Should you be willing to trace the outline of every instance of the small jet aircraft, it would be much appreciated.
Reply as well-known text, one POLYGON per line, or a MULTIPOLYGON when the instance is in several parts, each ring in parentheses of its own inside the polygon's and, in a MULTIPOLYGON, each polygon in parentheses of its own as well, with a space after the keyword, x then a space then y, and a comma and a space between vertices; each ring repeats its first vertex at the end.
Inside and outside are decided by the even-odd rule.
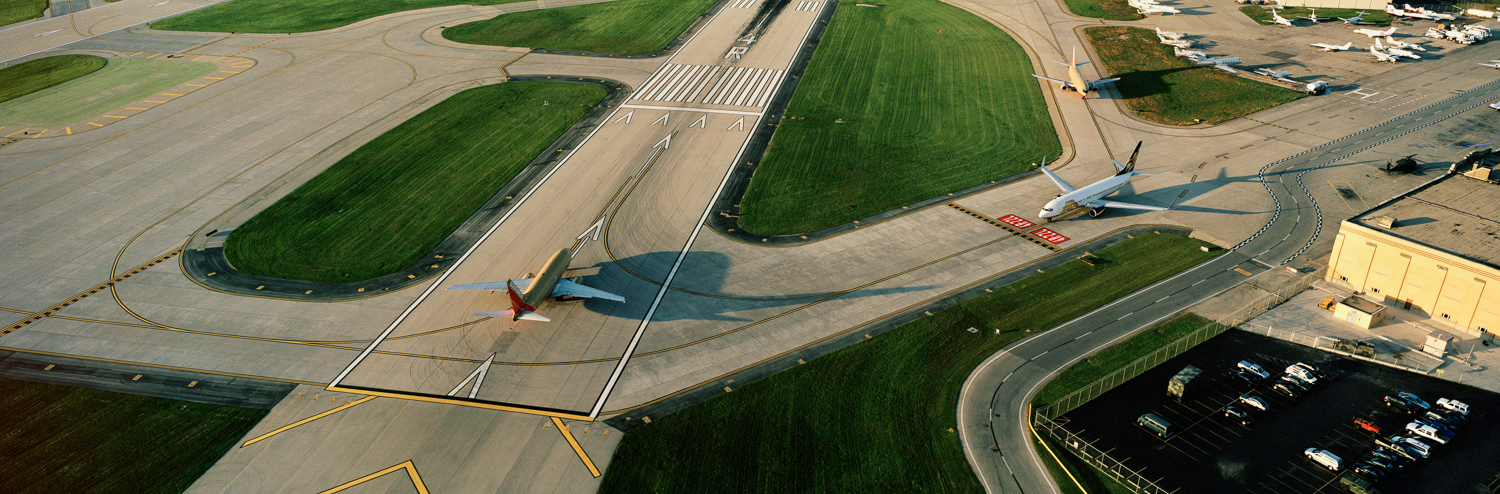
POLYGON ((1430 19, 1435 20, 1456 20, 1456 16, 1452 14, 1442 13, 1437 12, 1421 7, 1413 7, 1408 4, 1403 4, 1403 11, 1425 15, 1430 19))
POLYGON ((1186 49, 1194 46, 1194 42, 1190 40, 1182 40, 1160 39, 1160 43, 1174 47, 1174 49, 1186 49))
POLYGON ((579 283, 562 278, 571 260, 570 248, 564 248, 555 253, 547 263, 539 276, 533 277, 529 274, 523 279, 449 286, 447 289, 505 290, 511 306, 510 310, 475 313, 476 316, 497 317, 510 317, 514 322, 522 319, 549 323, 551 319, 536 313, 536 307, 549 298, 568 299, 587 298, 598 298, 625 303, 625 298, 615 294, 588 287, 579 283))
POLYGON ((1184 36, 1183 34, 1169 31, 1165 31, 1158 27, 1155 28, 1156 33, 1160 39, 1167 40, 1180 40, 1184 36))
POLYGON ((1180 47, 1174 47, 1174 53, 1176 56, 1185 57, 1193 61, 1195 61, 1208 58, 1207 57, 1206 53, 1202 51, 1184 49, 1180 47))
POLYGON ((1318 47, 1320 52, 1337 51, 1346 51, 1352 48, 1352 42, 1349 42, 1343 45, 1334 45, 1322 43, 1312 43, 1311 46, 1318 47))
POLYGON ((1345 24, 1362 25, 1372 24, 1371 23, 1363 21, 1362 18, 1366 13, 1365 11, 1358 11, 1354 17, 1350 18, 1337 18, 1345 24))
POLYGON ((1371 29, 1357 29, 1352 32, 1365 35, 1370 38, 1388 37, 1395 33, 1397 28, 1393 26, 1387 30, 1382 31, 1371 29))
POLYGON ((1083 209, 1088 208, 1091 215, 1097 217, 1108 207, 1158 211, 1166 210, 1167 208, 1104 200, 1103 197, 1115 192, 1127 185, 1133 176, 1160 176, 1133 172, 1141 145, 1139 141, 1127 164, 1123 164, 1111 159, 1117 171, 1116 174, 1082 188, 1075 188, 1052 172, 1043 164, 1039 169, 1063 192, 1045 204, 1039 213, 1039 217, 1050 222, 1054 218, 1083 209))
POLYGON ((1370 53, 1375 56, 1377 62, 1396 63, 1398 62, 1398 58, 1392 55, 1381 52, 1373 44, 1369 48, 1370 53))
POLYGON ((1119 78, 1113 78, 1090 81, 1085 81, 1076 68, 1089 63, 1088 61, 1082 62, 1076 62, 1076 45, 1072 53, 1072 63, 1068 63, 1057 61, 1056 62, 1063 65, 1068 66, 1068 74, 1069 80, 1061 80, 1034 74, 1034 77, 1045 80, 1059 83, 1062 90, 1072 90, 1078 92, 1081 97, 1085 97, 1089 91, 1096 90, 1102 84, 1119 80, 1119 78))
POLYGON ((1401 9, 1394 7, 1394 5, 1388 3, 1385 8, 1385 12, 1393 16, 1402 17, 1413 19, 1418 19, 1435 20, 1434 17, 1418 11, 1401 9))
POLYGON ((1279 9, 1272 9, 1273 19, 1268 21, 1261 21, 1264 22, 1291 27, 1293 26, 1291 19, 1284 18, 1279 15, 1279 9))
POLYGON ((1390 36, 1386 36, 1384 39, 1387 44, 1391 46, 1403 49, 1413 50, 1425 52, 1426 51, 1425 47, 1419 44, 1399 41, 1390 36))
POLYGON ((1311 12, 1308 16, 1300 17, 1298 19, 1304 19, 1309 20, 1315 24, 1327 20, 1331 20, 1331 18, 1320 18, 1316 16, 1316 8, 1310 8, 1311 12))
POLYGON ((1374 46, 1377 50, 1382 49, 1387 53, 1393 56, 1410 58, 1420 60, 1421 57, 1409 51, 1393 47, 1389 47, 1383 46, 1380 39, 1376 37, 1376 42, 1374 46))
POLYGON ((1178 14, 1182 12, 1177 9, 1159 5, 1142 5, 1136 7, 1138 14, 1142 15, 1159 14, 1178 14))
POLYGON ((1487 63, 1480 63, 1477 65, 1493 68, 1500 69, 1500 60, 1491 60, 1491 63, 1485 64, 1487 63))

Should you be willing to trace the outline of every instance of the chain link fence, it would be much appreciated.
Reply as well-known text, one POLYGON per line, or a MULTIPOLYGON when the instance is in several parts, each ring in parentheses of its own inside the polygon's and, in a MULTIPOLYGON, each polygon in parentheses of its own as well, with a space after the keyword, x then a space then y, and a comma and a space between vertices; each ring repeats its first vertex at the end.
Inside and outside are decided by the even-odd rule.
POLYGON ((1071 452, 1100 471, 1105 472, 1133 492, 1141 494, 1168 494, 1172 492, 1160 486, 1153 480, 1126 466, 1123 460, 1112 457, 1104 450, 1070 432, 1059 423, 1043 417, 1037 417, 1034 424, 1036 433, 1063 445, 1071 452))
POLYGON ((1168 360, 1225 331, 1230 327, 1217 323, 1209 323, 1173 341, 1154 351, 1131 362, 1103 377, 1053 402, 1034 409, 1034 416, 1054 419, 1076 408, 1121 384, 1168 360))

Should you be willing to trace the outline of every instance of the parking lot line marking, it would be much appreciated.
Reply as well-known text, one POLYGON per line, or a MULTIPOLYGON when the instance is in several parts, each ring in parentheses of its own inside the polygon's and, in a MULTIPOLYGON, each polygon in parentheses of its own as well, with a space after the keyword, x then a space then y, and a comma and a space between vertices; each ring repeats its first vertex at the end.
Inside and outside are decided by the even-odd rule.
POLYGON ((350 402, 346 404, 292 423, 247 441, 240 446, 242 448, 291 429, 333 414, 371 400, 377 398, 374 396, 366 396, 366 397, 350 402))

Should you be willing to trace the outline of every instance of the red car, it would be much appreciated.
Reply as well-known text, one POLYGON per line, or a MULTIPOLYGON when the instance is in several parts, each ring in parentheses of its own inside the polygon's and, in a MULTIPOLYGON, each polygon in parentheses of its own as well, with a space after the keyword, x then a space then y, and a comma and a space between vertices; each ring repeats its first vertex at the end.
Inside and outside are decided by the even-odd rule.
POLYGON ((1355 418, 1352 422, 1356 425, 1367 431, 1378 434, 1381 433, 1382 429, 1371 421, 1363 418, 1355 418))

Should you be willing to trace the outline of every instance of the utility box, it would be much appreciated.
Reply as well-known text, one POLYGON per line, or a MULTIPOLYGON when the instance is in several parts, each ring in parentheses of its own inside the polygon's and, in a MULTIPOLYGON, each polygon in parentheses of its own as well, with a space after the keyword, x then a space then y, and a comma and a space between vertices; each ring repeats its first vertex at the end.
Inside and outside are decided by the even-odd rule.
POLYGON ((1422 351, 1437 358, 1443 358, 1451 345, 1454 336, 1442 331, 1433 331, 1426 338, 1422 351))
POLYGON ((1199 368, 1189 365, 1175 375, 1169 380, 1168 387, 1168 396, 1180 399, 1191 386, 1193 382, 1202 372, 1199 368))
POLYGON ((1334 311, 1334 317, 1366 329, 1370 328, 1380 323, 1385 315, 1385 306, 1357 296, 1351 296, 1338 303, 1334 311))

